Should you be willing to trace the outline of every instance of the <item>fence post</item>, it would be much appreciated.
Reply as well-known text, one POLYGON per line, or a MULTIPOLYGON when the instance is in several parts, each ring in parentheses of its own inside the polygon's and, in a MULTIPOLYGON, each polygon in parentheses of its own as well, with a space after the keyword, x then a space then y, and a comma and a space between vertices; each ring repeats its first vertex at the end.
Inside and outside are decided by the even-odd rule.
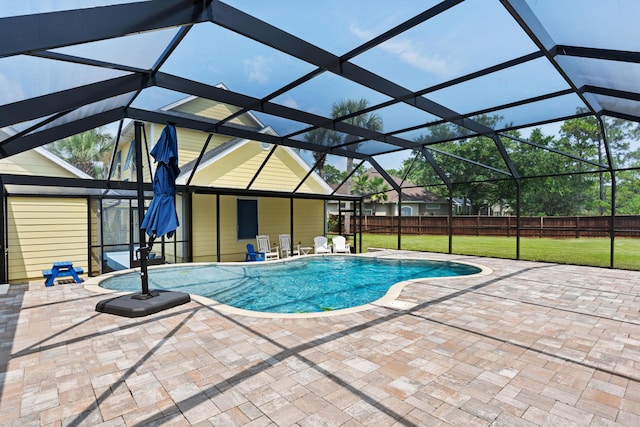
POLYGON ((539 236, 539 238, 542 238, 543 236, 544 218, 542 215, 540 218, 539 236))

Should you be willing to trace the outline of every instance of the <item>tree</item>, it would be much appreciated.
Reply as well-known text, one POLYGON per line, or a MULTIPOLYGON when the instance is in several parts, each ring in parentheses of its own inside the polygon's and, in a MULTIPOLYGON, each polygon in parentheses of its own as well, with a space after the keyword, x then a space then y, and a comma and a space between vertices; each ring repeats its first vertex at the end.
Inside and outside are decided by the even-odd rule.
MULTIPOLYGON (((382 118, 376 114, 370 113, 352 115, 365 109, 368 105, 367 99, 353 100, 347 99, 334 104, 332 108, 332 117, 343 122, 363 128, 379 132, 382 131, 383 125, 382 118)), ((348 134, 343 137, 342 143, 348 145, 348 149, 355 150, 360 144, 356 142, 361 138, 357 136, 348 134)), ((346 165, 346 173, 348 177, 353 170, 353 158, 347 156, 346 165)), ((346 233, 350 233, 350 212, 345 212, 345 229, 346 233)), ((348 194, 351 192, 351 178, 348 178, 344 185, 348 194)))
MULTIPOLYGON (((326 146, 331 146, 339 141, 339 137, 337 133, 331 129, 321 128, 316 128, 306 133, 304 137, 306 142, 326 146)), ((325 166, 326 156, 324 152, 314 151, 313 156, 316 163, 316 170, 321 177, 325 178, 325 166)))
POLYGON ((113 144, 112 137, 100 128, 96 128, 52 143, 47 146, 50 151, 84 172, 95 178, 104 178, 106 171, 105 165, 108 164, 112 151, 113 144))
POLYGON ((382 177, 371 177, 365 173, 364 173, 354 177, 353 188, 353 192, 365 196, 365 200, 373 203, 374 214, 375 212, 375 204, 383 202, 388 200, 388 196, 387 192, 390 188, 382 177))
POLYGON ((346 172, 341 171, 332 165, 326 163, 323 167, 323 171, 324 175, 323 177, 326 182, 330 184, 338 184, 344 181, 346 177, 346 172))
MULTIPOLYGON (((353 100, 347 99, 334 104, 332 108, 332 118, 339 119, 346 117, 343 122, 360 127, 378 132, 382 131, 383 125, 382 118, 373 113, 369 113, 352 116, 351 115, 366 108, 369 105, 367 99, 353 100)), ((347 134, 342 141, 343 144, 351 144, 349 147, 350 150, 355 150, 359 144, 354 142, 360 139, 358 136, 347 134)), ((353 171, 353 158, 347 157, 346 172, 348 176, 353 171)), ((351 191, 351 180, 349 179, 346 184, 347 192, 351 191)))
MULTIPOLYGON (((565 121, 561 128, 561 139, 558 143, 559 147, 567 151, 589 160, 604 164, 609 163, 605 151, 604 140, 598 120, 595 116, 586 116, 565 121)), ((606 138, 611 156, 611 160, 617 166, 622 166, 628 161, 626 157, 629 150, 629 140, 637 140, 640 135, 640 125, 625 120, 608 117, 601 117, 602 122, 607 134, 606 138)), ((606 198, 605 189, 611 181, 610 175, 600 168, 597 175, 598 193, 596 208, 602 216, 610 205, 610 201, 606 198)), ((579 172, 582 172, 583 162, 578 164, 579 172)), ((585 109, 579 109, 577 113, 585 113, 585 109)), ((594 180, 586 175, 585 180, 594 180)))

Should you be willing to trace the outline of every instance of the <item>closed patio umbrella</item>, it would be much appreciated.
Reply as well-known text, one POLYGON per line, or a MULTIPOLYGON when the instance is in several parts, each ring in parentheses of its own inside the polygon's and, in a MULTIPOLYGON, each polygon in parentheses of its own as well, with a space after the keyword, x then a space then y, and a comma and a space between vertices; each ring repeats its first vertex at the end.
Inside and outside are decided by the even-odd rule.
POLYGON ((140 244, 140 269, 142 285, 142 292, 129 295, 125 295, 101 301, 96 305, 96 311, 130 317, 141 317, 189 302, 190 298, 188 293, 161 290, 149 291, 147 271, 147 256, 151 250, 154 240, 165 235, 172 238, 179 224, 175 203, 175 179, 179 173, 176 128, 172 125, 165 127, 160 138, 150 153, 157 162, 156 172, 153 181, 154 197, 143 219, 144 199, 142 165, 141 131, 143 124, 135 121, 135 130, 138 194, 138 217, 141 223, 140 244), (145 233, 151 237, 147 246, 145 240, 145 233))
POLYGON ((154 196, 145 216, 140 228, 144 230, 149 237, 149 251, 155 239, 165 236, 172 238, 179 224, 175 203, 175 180, 179 173, 176 128, 172 125, 168 125, 164 129, 157 143, 152 150, 151 154, 157 163, 156 171, 153 180, 153 186, 154 196))

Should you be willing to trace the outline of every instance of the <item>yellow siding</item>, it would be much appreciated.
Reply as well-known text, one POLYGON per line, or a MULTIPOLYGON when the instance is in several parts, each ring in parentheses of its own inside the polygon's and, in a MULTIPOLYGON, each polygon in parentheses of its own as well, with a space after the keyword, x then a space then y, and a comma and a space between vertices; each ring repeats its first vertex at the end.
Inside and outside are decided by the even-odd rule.
POLYGON ((22 175, 49 176, 64 177, 76 177, 72 173, 43 156, 34 150, 29 150, 7 158, 0 159, 0 169, 2 173, 22 175))
MULTIPOLYGON (((237 112, 239 108, 227 104, 216 102, 203 98, 195 98, 176 107, 172 111, 176 111, 208 118, 218 120, 225 118, 237 112)), ((244 114, 231 120, 230 123, 240 124, 247 126, 256 127, 257 123, 246 114, 244 114)))
POLYGON ((262 149, 259 143, 251 142, 238 147, 227 154, 223 158, 219 159, 196 173, 193 180, 193 185, 226 187, 229 188, 246 188, 250 181, 266 158, 268 151, 262 149))
MULTIPOLYGON (((179 165, 181 166, 196 159, 199 155, 208 137, 208 133, 198 131, 189 129, 177 128, 178 149, 179 165)), ((134 137, 134 130, 132 125, 122 136, 117 151, 121 152, 122 166, 122 176, 115 179, 134 181, 136 178, 134 173, 130 170, 125 170, 124 165, 130 144, 134 137)), ((166 125, 162 124, 147 123, 145 126, 145 132, 149 151, 156 144, 163 130, 166 125)), ((208 150, 210 150, 233 138, 223 135, 215 134, 209 143, 208 150)), ((144 157, 146 160, 146 148, 143 148, 144 157)), ((145 180, 149 180, 149 174, 145 174, 145 180)), ((147 165, 144 169, 148 172, 147 165)), ((153 162, 153 157, 150 161, 153 162)))
POLYGON ((252 186, 251 189, 293 191, 306 175, 307 171, 296 161, 292 158, 286 150, 282 148, 278 148, 269 160, 252 186))
MULTIPOLYGON (((203 132, 182 129, 177 131, 178 147, 179 165, 183 165, 196 159, 199 155, 208 137, 208 134, 203 132)), ((212 138, 207 148, 208 151, 231 139, 230 137, 216 134, 212 138)))
POLYGON ((221 261, 242 261, 246 252, 246 243, 252 243, 249 241, 237 241, 236 217, 237 211, 235 196, 220 196, 220 234, 221 256, 221 261))
MULTIPOLYGON (((263 169, 251 188, 254 189, 284 191, 293 191, 306 176, 311 166, 304 166, 296 159, 292 155, 289 150, 280 146, 263 169)), ((327 189, 317 180, 310 176, 303 184, 298 191, 304 193, 326 193, 327 189)))
POLYGON ((193 194, 192 201, 193 210, 192 214, 193 220, 193 262, 213 262, 217 261, 216 244, 217 239, 216 226, 216 195, 211 195, 193 194))
MULTIPOLYGON (((201 167, 195 175, 192 184, 202 186, 214 186, 228 188, 246 188, 249 184, 264 162, 270 150, 265 150, 259 142, 249 141, 239 146, 205 167, 201 167)), ((308 169, 293 157, 291 153, 284 149, 278 148, 261 171, 257 178, 252 184, 251 189, 279 191, 291 191, 296 188, 308 173, 308 169)), ((303 184, 298 191, 305 193, 327 193, 326 188, 316 179, 310 177, 303 184)))
POLYGON ((324 214, 324 200, 311 200, 299 199, 294 201, 294 227, 293 240, 295 243, 300 242, 302 246, 313 247, 313 237, 321 235, 325 235, 324 214))
POLYGON ((291 227, 290 224, 290 201, 286 198, 260 198, 258 201, 258 226, 259 234, 264 234, 269 235, 272 244, 278 244, 278 234, 290 234, 291 227))
MULTIPOLYGON (((220 200, 221 224, 220 238, 221 242, 221 261, 243 261, 246 253, 246 243, 256 244, 255 238, 237 240, 237 207, 236 203, 237 197, 233 196, 221 196, 220 200)), ((289 199, 281 198, 257 198, 258 204, 258 233, 269 235, 272 244, 278 244, 278 234, 290 234, 290 210, 289 199)), ((215 218, 210 218, 211 224, 215 228, 215 218)), ((315 227, 322 230, 322 221, 315 227)), ((215 245, 215 241, 210 244, 215 245)))
POLYGON ((81 267, 88 271, 87 258, 87 244, 88 240, 87 219, 87 203, 85 199, 8 197, 8 238, 10 283, 15 283, 30 280, 37 280, 42 279, 41 269, 50 269, 53 262, 58 261, 72 261, 76 267, 81 267))

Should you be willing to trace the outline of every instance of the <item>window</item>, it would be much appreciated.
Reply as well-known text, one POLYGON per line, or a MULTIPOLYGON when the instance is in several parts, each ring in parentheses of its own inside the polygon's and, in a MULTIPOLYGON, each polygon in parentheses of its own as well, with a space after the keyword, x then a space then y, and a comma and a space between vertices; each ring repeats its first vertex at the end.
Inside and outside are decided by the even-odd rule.
POLYGON ((250 239, 254 239, 258 233, 258 219, 257 200, 237 199, 237 240, 250 239))
POLYGON ((401 216, 412 216, 412 207, 408 206, 406 206, 401 208, 401 216))
POLYGON ((117 180, 121 179, 121 151, 117 151, 115 159, 113 163, 114 167, 114 168, 111 172, 111 178, 113 179, 117 179, 117 180))
POLYGON ((130 144, 129 148, 125 161, 124 166, 124 170, 128 170, 131 166, 132 171, 134 169, 135 163, 135 140, 132 140, 130 144), (133 167, 132 165, 133 162, 133 167))

